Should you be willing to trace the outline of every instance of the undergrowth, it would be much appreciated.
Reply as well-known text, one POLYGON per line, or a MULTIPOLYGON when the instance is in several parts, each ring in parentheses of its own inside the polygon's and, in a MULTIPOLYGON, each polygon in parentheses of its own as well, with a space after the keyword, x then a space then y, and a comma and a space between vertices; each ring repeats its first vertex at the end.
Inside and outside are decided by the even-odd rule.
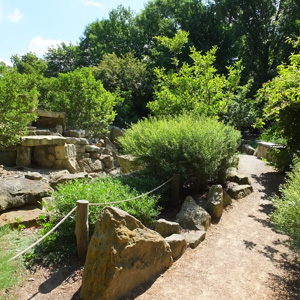
MULTIPOLYGON (((108 177, 91 181, 85 180, 75 180, 59 185, 53 196, 56 204, 48 209, 53 212, 49 222, 43 225, 42 234, 46 234, 50 230, 70 211, 75 207, 77 200, 87 200, 91 203, 102 203, 105 205, 99 206, 89 206, 89 226, 91 235, 101 210, 106 206, 110 206, 110 203, 136 197, 160 185, 162 183, 145 174, 117 177, 108 177)), ((32 251, 26 254, 27 267, 34 267, 37 263, 40 264, 50 265, 55 264, 63 260, 68 256, 76 253, 76 240, 74 232, 75 226, 75 212, 54 232, 50 235, 32 251)), ((155 221, 161 209, 158 202, 162 199, 161 195, 166 188, 159 190, 156 194, 144 195, 141 198, 118 204, 111 205, 126 211, 141 221, 144 225, 149 226, 155 221)))

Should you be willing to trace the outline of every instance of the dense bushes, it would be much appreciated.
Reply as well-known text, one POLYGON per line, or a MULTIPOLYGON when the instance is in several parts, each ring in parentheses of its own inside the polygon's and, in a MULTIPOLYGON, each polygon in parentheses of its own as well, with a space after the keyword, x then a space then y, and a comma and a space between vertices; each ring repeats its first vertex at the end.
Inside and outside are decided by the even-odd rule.
POLYGON ((232 156, 236 151, 240 137, 240 133, 231 127, 223 124, 214 119, 191 114, 186 114, 175 117, 165 117, 161 119, 154 118, 146 119, 135 124, 127 131, 124 137, 119 140, 125 152, 136 155, 142 162, 146 164, 148 170, 157 176, 165 178, 169 178, 175 173, 181 174, 186 178, 193 173, 197 173, 197 178, 200 184, 204 184, 207 180, 216 178, 220 172, 227 167, 232 156))
MULTIPOLYGON (((145 225, 150 225, 153 223, 160 211, 158 204, 160 198, 160 194, 144 196, 140 198, 119 204, 111 204, 109 203, 136 197, 146 192, 159 185, 158 181, 145 175, 139 175, 138 177, 133 176, 114 178, 109 177, 102 179, 98 179, 90 182, 83 180, 72 181, 65 184, 59 185, 57 190, 54 194, 55 201, 55 205, 48 210, 55 210, 55 214, 51 217, 50 221, 44 224, 43 235, 47 232, 63 217, 76 206, 76 201, 82 199, 87 200, 91 203, 105 203, 105 205, 89 207, 89 219, 90 233, 92 233, 100 212, 104 207, 110 205, 121 208, 137 218, 145 225)), ((75 215, 73 214, 53 233, 38 246, 35 248, 35 252, 26 255, 27 263, 32 266, 37 260, 46 264, 54 263, 62 259, 67 255, 76 251, 76 247, 74 231, 75 227, 75 215)), ((159 190, 160 193, 164 190, 159 190)))
POLYGON ((272 220, 276 226, 281 232, 290 236, 292 245, 300 247, 300 160, 298 159, 294 164, 293 171, 289 173, 288 179, 286 183, 280 189, 281 193, 281 197, 275 197, 274 199, 275 205, 277 209, 275 211, 272 215, 272 220))

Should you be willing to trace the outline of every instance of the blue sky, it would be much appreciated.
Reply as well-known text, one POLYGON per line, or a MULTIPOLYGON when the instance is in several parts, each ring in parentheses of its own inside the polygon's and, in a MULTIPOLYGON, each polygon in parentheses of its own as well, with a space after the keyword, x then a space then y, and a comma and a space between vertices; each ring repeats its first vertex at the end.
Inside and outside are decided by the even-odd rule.
POLYGON ((130 7, 134 12, 139 13, 144 7, 148 0, 0 0, 0 60, 10 65, 10 56, 17 54, 23 55, 31 51, 40 57, 42 56, 49 46, 60 44, 61 42, 74 43, 78 42, 79 38, 83 33, 86 26, 97 19, 108 18, 108 13, 113 9, 117 8, 121 4, 126 7, 130 7))

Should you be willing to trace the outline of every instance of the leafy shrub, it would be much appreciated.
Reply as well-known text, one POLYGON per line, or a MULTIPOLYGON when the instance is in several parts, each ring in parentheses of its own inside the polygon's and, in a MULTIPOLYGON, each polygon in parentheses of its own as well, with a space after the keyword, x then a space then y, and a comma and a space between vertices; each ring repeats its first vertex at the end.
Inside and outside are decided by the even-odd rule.
POLYGON ((294 163, 292 171, 288 175, 288 179, 286 183, 280 189, 281 193, 281 197, 275 197, 274 201, 276 208, 275 212, 272 214, 271 219, 279 231, 290 236, 291 238, 291 244, 299 248, 300 246, 300 159, 298 158, 294 163))
MULTIPOLYGON (((89 223, 90 233, 91 235, 100 212, 105 206, 109 206, 110 203, 136 197, 148 191, 141 186, 146 186, 150 190, 149 186, 142 183, 143 180, 148 182, 149 178, 144 176, 139 176, 139 178, 133 177, 129 178, 113 178, 109 177, 92 181, 82 180, 75 180, 58 186, 57 191, 54 192, 55 204, 51 209, 55 212, 49 223, 44 224, 43 235, 55 226, 54 225, 76 206, 76 200, 87 200, 91 203, 105 203, 105 205, 99 206, 89 206, 89 223), (133 186, 139 186, 139 188, 131 187, 133 186)), ((75 214, 72 214, 58 229, 43 241, 40 245, 35 248, 35 253, 29 253, 27 257, 28 264, 31 265, 37 260, 41 260, 43 263, 47 264, 59 261, 67 255, 76 251, 76 241, 74 233, 75 225, 75 214)), ((119 204, 111 204, 112 205, 126 211, 138 219, 146 226, 152 224, 160 211, 158 204, 159 199, 158 195, 145 195, 140 198, 119 204)), ((152 182, 156 184, 152 188, 158 186, 157 182, 152 182)))
POLYGON ((204 117, 194 114, 187 114, 173 117, 151 118, 140 121, 127 130, 125 136, 118 140, 126 153, 130 153, 138 157, 146 166, 149 171, 159 177, 166 179, 172 177, 173 173, 178 173, 187 178, 193 173, 197 173, 197 178, 200 184, 204 184, 208 180, 216 178, 228 165, 232 156, 236 151, 240 138, 240 133, 231 127, 208 117, 204 117))

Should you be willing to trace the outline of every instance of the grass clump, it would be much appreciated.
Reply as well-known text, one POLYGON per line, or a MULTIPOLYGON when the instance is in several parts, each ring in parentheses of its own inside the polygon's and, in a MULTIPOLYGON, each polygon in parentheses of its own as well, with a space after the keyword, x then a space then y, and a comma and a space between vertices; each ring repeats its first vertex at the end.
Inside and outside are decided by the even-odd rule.
POLYGON ((19 285, 26 276, 26 271, 22 259, 17 259, 9 262, 7 261, 11 258, 21 250, 25 249, 27 247, 32 243, 35 238, 35 235, 26 235, 23 231, 19 231, 11 229, 12 228, 7 225, 0 227, 0 287, 0 299, 11 299, 9 295, 9 290, 15 286, 19 285))
POLYGON ((277 196, 273 198, 276 208, 271 217, 272 221, 281 233, 289 235, 291 239, 291 245, 299 249, 300 247, 300 160, 299 158, 294 161, 292 172, 288 173, 288 178, 286 183, 280 187, 281 197, 277 196))
POLYGON ((217 178, 230 164, 230 160, 236 151, 240 141, 241 134, 232 127, 224 124, 215 119, 194 114, 186 114, 173 117, 152 118, 143 120, 133 125, 119 141, 123 148, 124 152, 132 154, 138 157, 146 166, 148 171, 156 176, 166 179, 171 177, 175 173, 181 174, 184 178, 188 178, 189 175, 195 173, 200 184, 204 184, 209 180, 217 178))
MULTIPOLYGON (((139 174, 138 176, 115 177, 108 177, 91 181, 85 180, 75 180, 58 186, 57 190, 53 195, 55 199, 55 206, 52 207, 54 215, 48 223, 44 224, 43 234, 47 233, 53 227, 70 211, 75 207, 77 200, 87 200, 91 203, 105 203, 105 205, 99 206, 89 206, 89 221, 90 235, 92 234, 95 224, 102 209, 106 206, 110 206, 110 203, 136 197, 150 190, 160 184, 156 180, 149 178, 149 176, 139 174)), ((49 265, 54 264, 64 259, 70 254, 76 253, 76 239, 74 234, 75 224, 75 212, 53 233, 46 238, 42 243, 35 248, 34 252, 29 253, 26 257, 29 266, 33 266, 37 263, 49 265)), ((160 197, 157 193, 156 195, 145 195, 138 199, 118 204, 111 205, 126 211, 141 221, 144 225, 149 226, 154 222, 160 211, 158 203, 160 197)))

